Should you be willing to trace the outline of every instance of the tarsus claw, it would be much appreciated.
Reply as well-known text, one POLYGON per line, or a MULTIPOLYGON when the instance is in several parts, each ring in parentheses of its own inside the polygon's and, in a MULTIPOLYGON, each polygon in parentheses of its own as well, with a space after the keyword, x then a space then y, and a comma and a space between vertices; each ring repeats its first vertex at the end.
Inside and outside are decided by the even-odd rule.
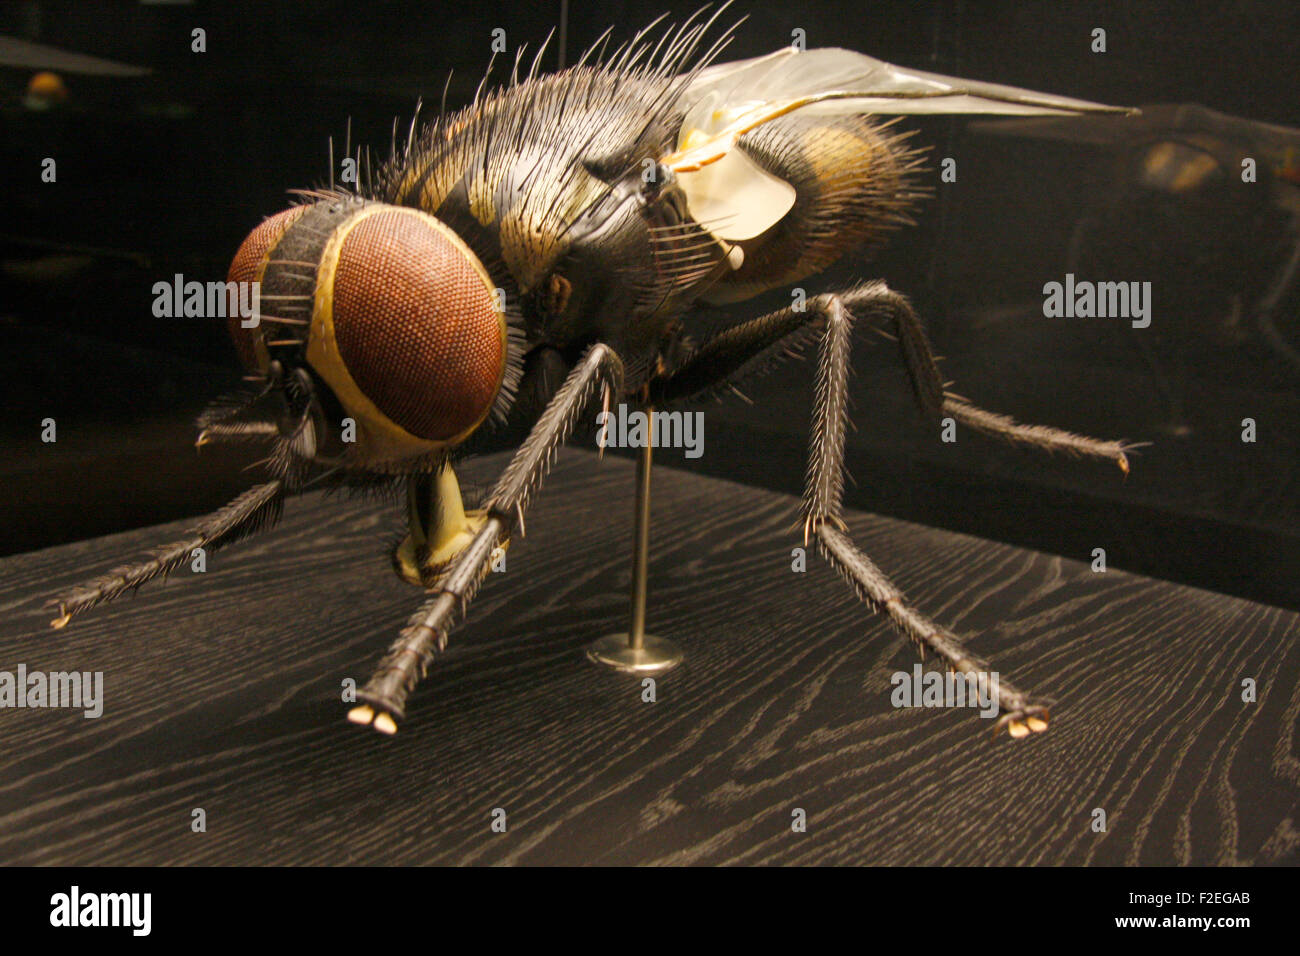
POLYGON ((1006 713, 999 719, 994 728, 994 736, 1005 727, 1010 737, 1014 739, 1020 739, 1034 733, 1040 733, 1047 730, 1049 714, 1045 706, 1038 705, 1006 713))
POLYGON ((362 725, 367 725, 380 732, 391 736, 397 732, 397 725, 392 715, 382 711, 377 713, 368 705, 358 705, 349 711, 347 717, 349 721, 362 725))

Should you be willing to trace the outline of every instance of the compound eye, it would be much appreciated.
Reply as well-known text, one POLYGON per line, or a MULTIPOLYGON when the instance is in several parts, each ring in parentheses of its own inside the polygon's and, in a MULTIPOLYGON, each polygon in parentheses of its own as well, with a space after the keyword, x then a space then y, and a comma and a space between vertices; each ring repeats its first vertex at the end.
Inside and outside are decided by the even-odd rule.
MULTIPOLYGON (((229 269, 227 282, 250 283, 261 280, 267 258, 289 227, 301 217, 309 207, 296 206, 267 218, 247 236, 237 251, 229 269)), ((265 371, 267 358, 260 324, 251 328, 243 328, 236 301, 230 301, 227 310, 227 327, 241 359, 247 368, 265 371)))
MULTIPOLYGON (((464 437, 485 419, 501 386, 506 366, 506 325, 492 281, 474 253, 443 223, 419 210, 388 207, 358 218, 340 229, 332 272, 332 326, 340 359, 359 391, 390 421, 421 439, 447 441, 464 437)), ((331 269, 328 251, 322 268, 331 269)))

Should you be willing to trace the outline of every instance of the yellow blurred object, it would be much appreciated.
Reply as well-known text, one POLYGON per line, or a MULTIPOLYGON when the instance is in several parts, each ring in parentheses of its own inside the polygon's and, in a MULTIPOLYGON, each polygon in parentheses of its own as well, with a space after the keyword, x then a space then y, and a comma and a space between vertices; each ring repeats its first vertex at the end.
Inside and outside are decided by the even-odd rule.
POLYGON ((25 99, 26 105, 30 108, 45 108, 61 104, 67 99, 67 89, 62 79, 58 74, 47 71, 42 71, 33 75, 28 84, 25 99))

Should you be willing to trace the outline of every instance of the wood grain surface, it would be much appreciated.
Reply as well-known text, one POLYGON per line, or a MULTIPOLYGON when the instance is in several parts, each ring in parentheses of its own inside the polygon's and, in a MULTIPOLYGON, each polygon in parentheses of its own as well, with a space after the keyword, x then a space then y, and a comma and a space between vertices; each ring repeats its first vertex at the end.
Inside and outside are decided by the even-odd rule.
MULTIPOLYGON (((104 671, 104 716, 54 709, 0 709, 0 862, 22 864, 1185 864, 1294 863, 1300 860, 1300 620, 1288 611, 858 512, 847 515, 854 536, 923 610, 961 635, 1021 685, 1058 701, 1048 733, 1017 742, 989 737, 990 724, 968 709, 894 709, 889 676, 916 663, 913 648, 858 603, 817 556, 794 573, 796 499, 661 467, 655 474, 650 629, 684 645, 686 664, 658 680, 656 702, 643 702, 640 682, 599 670, 583 658, 587 642, 626 626, 633 464, 566 450, 509 552, 507 571, 491 576, 391 740, 344 722, 343 679, 363 681, 420 596, 392 574, 384 551, 400 530, 395 506, 311 496, 291 503, 277 531, 210 556, 206 574, 181 573, 53 632, 40 605, 63 587, 172 537, 184 522, 4 559, 0 564, 0 669, 104 671), (1257 681, 1258 702, 1241 701, 1242 679, 1257 681), (491 832, 493 809, 506 810, 507 832, 491 832), (791 831, 794 809, 807 812, 807 833, 791 831), (191 831, 193 809, 205 809, 207 832, 191 831), (1106 810, 1107 831, 1093 832, 1093 809, 1106 810)), ((467 467, 462 480, 488 482, 505 463, 498 455, 467 467)))

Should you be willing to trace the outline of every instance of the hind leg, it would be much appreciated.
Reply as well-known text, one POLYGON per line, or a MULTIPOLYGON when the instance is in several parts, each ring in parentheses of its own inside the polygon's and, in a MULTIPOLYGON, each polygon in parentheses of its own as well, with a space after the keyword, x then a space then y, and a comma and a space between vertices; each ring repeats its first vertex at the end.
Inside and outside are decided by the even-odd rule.
MULTIPOLYGON (((945 413, 981 431, 1040 448, 1109 459, 1127 471, 1126 446, 1042 426, 1026 426, 974 406, 946 393, 922 326, 907 300, 880 283, 870 283, 841 295, 824 295, 808 301, 806 310, 784 309, 728 329, 699 349, 652 387, 652 396, 661 403, 709 394, 734 384, 739 378, 820 334, 816 395, 802 508, 805 542, 815 536, 819 551, 870 608, 887 615, 894 626, 914 642, 923 655, 931 652, 953 671, 975 679, 991 679, 988 663, 966 649, 961 640, 914 608, 873 561, 854 544, 841 520, 848 390, 854 318, 886 322, 896 338, 918 402, 924 413, 935 421, 945 413)), ((1032 697, 998 676, 994 687, 1001 716, 995 727, 1019 737, 1046 729, 1049 701, 1032 697)))

